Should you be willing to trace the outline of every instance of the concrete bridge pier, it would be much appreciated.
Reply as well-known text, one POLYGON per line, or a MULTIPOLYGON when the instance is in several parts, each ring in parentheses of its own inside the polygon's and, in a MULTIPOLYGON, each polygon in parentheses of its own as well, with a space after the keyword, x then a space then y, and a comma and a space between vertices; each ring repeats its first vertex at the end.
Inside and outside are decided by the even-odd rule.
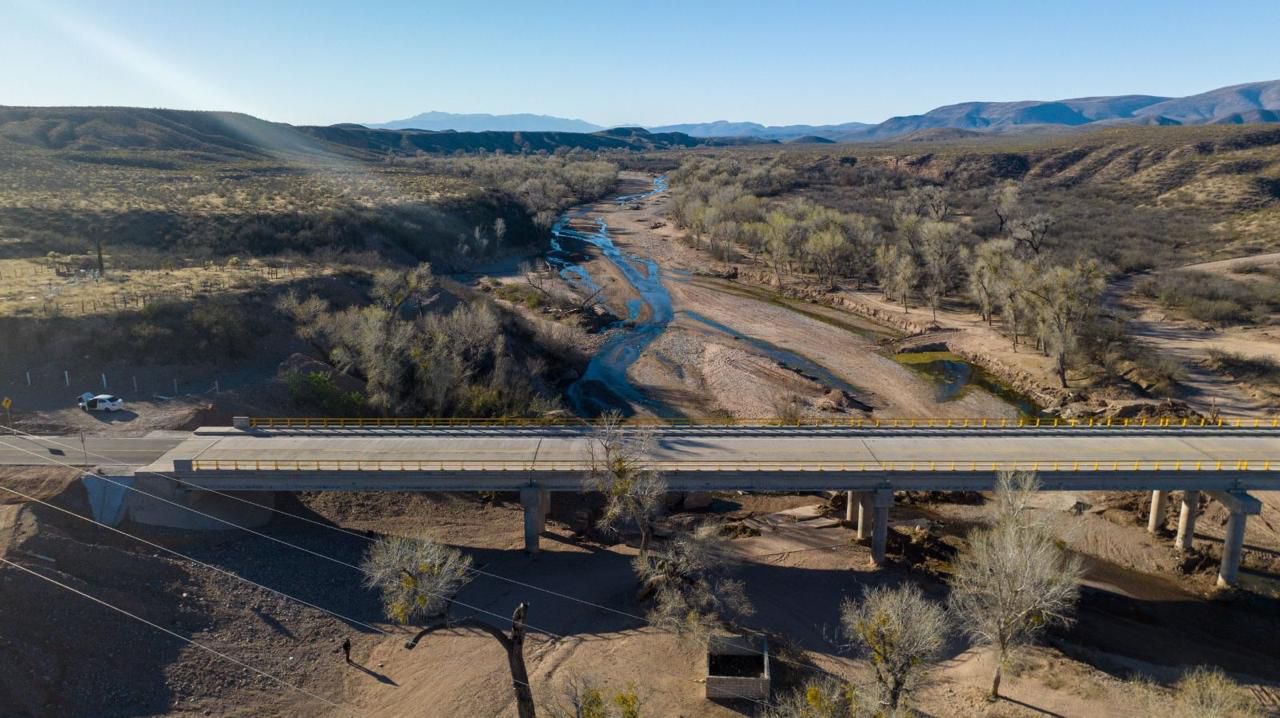
POLYGON ((1157 533, 1163 526, 1168 492, 1161 490, 1153 490, 1152 495, 1148 525, 1148 531, 1153 534, 1157 533))
POLYGON ((535 485, 520 488, 520 495, 524 520, 524 539, 526 552, 537 553, 540 548, 540 536, 544 529, 550 502, 548 490, 535 485))
POLYGON ((1192 546, 1199 499, 1199 490, 1188 490, 1183 492, 1180 509, 1177 533, 1175 541, 1175 545, 1178 551, 1183 552, 1189 550, 1192 546))
POLYGON ((1233 586, 1237 583, 1239 567, 1241 561, 1247 520, 1248 515, 1256 515, 1261 513, 1261 501, 1243 492, 1221 491, 1210 491, 1210 496, 1224 505, 1230 511, 1225 531, 1221 562, 1217 582, 1219 586, 1233 586))
POLYGON ((874 510, 874 497, 872 492, 859 492, 859 503, 857 509, 857 519, 856 538, 860 540, 867 538, 872 534, 874 510))
POLYGON ((860 502, 859 493, 851 490, 846 492, 846 510, 845 523, 852 525, 855 520, 857 513, 856 503, 860 502))
POLYGON ((889 489, 880 489, 875 491, 872 500, 874 512, 874 522, 872 528, 872 563, 876 566, 881 566, 885 563, 889 509, 893 502, 893 492, 889 489))

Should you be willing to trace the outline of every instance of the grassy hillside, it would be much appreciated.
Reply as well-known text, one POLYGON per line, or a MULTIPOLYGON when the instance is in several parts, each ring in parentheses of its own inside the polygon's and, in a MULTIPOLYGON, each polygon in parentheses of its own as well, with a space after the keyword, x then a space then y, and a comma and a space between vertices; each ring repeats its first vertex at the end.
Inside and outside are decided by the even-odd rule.
POLYGON ((867 181, 892 188, 920 182, 956 189, 956 201, 979 227, 994 221, 985 194, 1001 180, 1023 180, 1035 202, 1055 212, 1068 241, 1097 249, 1123 269, 1280 250, 1280 127, 1254 126, 1161 127, 1143 126, 1034 137, 915 136, 909 141, 872 145, 844 145, 834 148, 795 148, 777 156, 783 165, 796 168, 801 191, 854 210, 865 193, 847 191, 867 181))

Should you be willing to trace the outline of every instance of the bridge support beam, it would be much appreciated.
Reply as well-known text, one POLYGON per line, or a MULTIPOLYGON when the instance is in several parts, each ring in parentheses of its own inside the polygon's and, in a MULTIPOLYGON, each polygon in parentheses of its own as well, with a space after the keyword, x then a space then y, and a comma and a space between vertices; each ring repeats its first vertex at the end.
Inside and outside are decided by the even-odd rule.
POLYGON ((874 510, 874 495, 870 492, 859 492, 859 502, 857 510, 857 521, 856 538, 860 540, 870 537, 872 529, 874 510))
POLYGON ((1180 509, 1177 533, 1175 541, 1176 549, 1181 552, 1191 549, 1193 542, 1195 525, 1198 509, 1199 491, 1193 490, 1188 490, 1183 492, 1180 509))
POLYGON ((876 566, 884 565, 886 556, 888 521, 889 509, 893 502, 893 491, 888 489, 880 489, 875 491, 873 500, 874 510, 874 523, 872 527, 872 563, 876 566))
POLYGON ((538 553, 540 546, 540 536, 545 528, 545 521, 549 505, 549 492, 545 489, 535 486, 529 486, 520 488, 521 503, 523 508, 525 550, 530 553, 538 553))
POLYGON ((1148 531, 1153 534, 1157 533, 1163 526, 1168 492, 1161 490, 1153 490, 1152 495, 1148 525, 1148 531))

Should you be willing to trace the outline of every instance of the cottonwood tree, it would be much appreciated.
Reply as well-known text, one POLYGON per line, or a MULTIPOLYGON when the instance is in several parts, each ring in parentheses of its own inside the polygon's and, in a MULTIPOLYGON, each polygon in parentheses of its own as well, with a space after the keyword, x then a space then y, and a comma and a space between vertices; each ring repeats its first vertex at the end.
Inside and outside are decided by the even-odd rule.
POLYGON ((1075 350, 1082 327, 1093 317, 1098 302, 1105 288, 1105 278, 1097 260, 1078 261, 1070 267, 1053 267, 1041 274, 1039 280, 1027 288, 1027 292, 1036 302, 1040 338, 1046 351, 1054 358, 1055 371, 1063 388, 1067 387, 1066 372, 1068 355, 1075 350))
POLYGON ((766 709, 763 718, 905 718, 914 714, 907 710, 889 711, 868 691, 859 690, 853 683, 831 676, 825 676, 820 678, 810 678, 801 685, 780 697, 775 704, 766 709))
POLYGON ((978 245, 973 252, 968 277, 968 288, 970 297, 978 307, 982 318, 990 326, 995 311, 1001 304, 1001 286, 1011 269, 1013 242, 1009 240, 992 240, 978 245))
POLYGON ((923 281, 922 288, 935 320, 937 316, 937 310, 943 298, 959 285, 967 252, 962 240, 963 232, 956 224, 934 221, 924 222, 920 229, 920 255, 923 281))
POLYGON ((1012 180, 1008 180, 997 185, 990 193, 989 199, 999 223, 998 234, 1004 234, 1010 222, 1018 216, 1021 210, 1021 184, 1012 180))
POLYGON ((423 628, 405 647, 412 648, 433 629, 444 627, 469 627, 481 630, 495 638, 506 652, 520 718, 535 718, 536 712, 523 650, 526 631, 527 603, 519 604, 513 614, 510 635, 489 623, 474 616, 454 620, 448 614, 457 594, 472 578, 471 559, 456 549, 425 538, 420 539, 388 535, 370 546, 361 565, 365 573, 365 585, 380 592, 386 617, 403 625, 419 625, 423 628))
POLYGON ((995 495, 994 521, 990 527, 976 529, 968 535, 969 548, 953 563, 950 607, 961 630, 978 644, 991 647, 995 653, 996 663, 991 684, 990 699, 998 698, 1003 671, 1012 652, 1035 639, 1049 626, 1070 624, 1077 600, 1083 568, 1079 557, 1068 555, 1051 534, 1034 517, 1029 507, 1031 497, 1039 487, 1034 474, 1023 472, 1003 472, 998 476, 995 495))
POLYGON ((723 540, 717 535, 717 526, 705 525, 693 531, 678 534, 644 558, 638 556, 632 564, 641 584, 640 596, 653 599, 648 619, 652 625, 701 641, 707 640, 713 632, 730 626, 739 618, 752 615, 754 609, 746 595, 744 583, 725 576, 732 563, 722 546, 723 540))
POLYGON ((841 229, 834 227, 828 227, 809 236, 805 245, 805 254, 810 258, 814 265, 821 283, 826 287, 834 286, 837 277, 846 260, 849 250, 849 241, 841 229))
POLYGON ((604 494, 605 506, 597 524, 603 530, 617 532, 624 523, 634 523, 640 531, 639 557, 642 561, 647 558, 653 530, 653 522, 662 507, 667 488, 665 480, 649 466, 654 440, 653 431, 646 429, 627 429, 619 412, 609 412, 602 417, 590 445, 590 470, 586 482, 586 489, 604 494))
POLYGON ((1009 222, 1010 235, 1020 248, 1024 248, 1032 256, 1039 256, 1045 248, 1055 223, 1054 217, 1047 213, 1041 212, 1025 217, 1016 217, 1009 222))
POLYGON ((412 302, 417 313, 421 315, 436 286, 437 282, 429 263, 421 263, 414 268, 402 270, 386 269, 377 271, 374 275, 372 295, 375 300, 392 315, 397 315, 407 303, 412 302))
POLYGON ((905 706, 905 700, 923 673, 937 660, 945 646, 948 627, 946 614, 942 606, 930 600, 914 584, 904 584, 895 588, 873 587, 866 590, 859 601, 846 599, 841 606, 841 622, 844 635, 872 662, 880 703, 893 712, 905 706))
POLYGON ((913 256, 907 248, 896 242, 886 241, 877 249, 876 260, 881 284, 885 294, 891 298, 896 298, 904 306, 904 312, 909 311, 910 293, 914 290, 919 278, 919 269, 913 256))

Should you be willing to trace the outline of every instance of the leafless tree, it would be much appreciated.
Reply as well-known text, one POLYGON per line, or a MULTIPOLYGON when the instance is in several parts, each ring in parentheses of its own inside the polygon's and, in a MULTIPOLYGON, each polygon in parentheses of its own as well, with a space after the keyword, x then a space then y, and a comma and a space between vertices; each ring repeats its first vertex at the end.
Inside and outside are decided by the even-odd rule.
POLYGON ((587 490, 603 493, 605 500, 604 511, 596 524, 605 531, 616 531, 626 522, 634 523, 640 531, 639 559, 647 559, 655 519, 667 492, 667 486, 660 474, 649 467, 650 455, 654 441, 653 431, 642 428, 627 429, 620 413, 610 412, 603 416, 591 442, 591 468, 586 483, 587 490))
POLYGON ((411 269, 403 270, 386 269, 377 271, 374 275, 373 298, 392 315, 397 314, 406 303, 413 302, 416 312, 420 315, 431 297, 432 292, 436 286, 436 279, 429 263, 422 263, 411 269))
POLYGON ((405 647, 412 648, 433 629, 444 627, 471 627, 485 632, 497 640, 506 652, 520 718, 535 718, 536 712, 523 650, 526 628, 527 605, 522 603, 513 611, 511 635, 475 616, 451 620, 449 612, 456 595, 471 579, 471 559, 456 549, 427 539, 388 536, 378 540, 368 550, 362 563, 366 585, 381 592, 386 617, 400 624, 428 623, 405 647))
POLYGON ((1012 260, 1013 243, 1008 240, 991 240, 977 246, 973 253, 968 278, 970 296, 978 307, 983 320, 990 326, 994 312, 1001 302, 1001 285, 1010 271, 1009 264, 1012 260))
POLYGON ((1083 569, 1079 557, 1068 555, 1049 532, 1035 520, 1029 507, 1029 498, 1039 488, 1034 474, 1023 472, 1002 472, 997 479, 994 523, 989 527, 976 529, 968 537, 969 547, 953 564, 951 607, 959 627, 978 644, 992 647, 997 655, 989 697, 998 698, 1003 670, 1012 651, 1033 640, 1048 626, 1069 624, 1078 598, 1078 585, 1083 569))
POLYGON ((1039 279, 1028 287, 1027 293, 1035 299, 1040 337, 1045 348, 1055 359, 1055 371, 1063 388, 1067 387, 1066 374, 1067 356, 1075 350, 1081 329, 1093 316, 1105 287, 1105 278, 1096 260, 1078 261, 1070 267, 1054 267, 1040 274, 1039 279))
POLYGON ((901 302, 905 312, 909 310, 910 295, 919 280, 919 269, 914 258, 909 250, 898 242, 886 241, 877 249, 876 260, 881 284, 886 295, 901 302))
POLYGON ((713 632, 730 626, 737 618, 751 615, 754 611, 742 582, 724 576, 733 562, 724 550, 715 525, 705 525, 694 531, 678 534, 645 558, 637 557, 633 564, 641 583, 641 596, 652 598, 653 604, 648 618, 652 624, 704 642, 713 632))
POLYGON ((942 299, 960 285, 967 252, 962 239, 962 231, 956 224, 934 221, 924 222, 920 232, 920 255, 923 272, 923 290, 935 320, 942 299))
POLYGON ((1039 256, 1045 248, 1052 229, 1055 223, 1054 217, 1047 213, 1042 212, 1026 217, 1019 217, 1011 220, 1009 226, 1011 238, 1021 247, 1029 251, 1031 256, 1039 256))
POLYGON ((896 588, 876 587, 866 589, 860 601, 844 600, 841 609, 841 621, 844 634, 871 661, 882 704, 893 711, 905 706, 905 700, 921 676, 939 656, 945 645, 948 627, 946 614, 942 606, 930 600, 914 584, 904 584, 896 588))
POLYGON ((999 184, 992 191, 989 196, 995 214, 999 222, 998 234, 1003 235, 1010 222, 1017 216, 1021 208, 1021 186, 1018 182, 1010 180, 999 184))

